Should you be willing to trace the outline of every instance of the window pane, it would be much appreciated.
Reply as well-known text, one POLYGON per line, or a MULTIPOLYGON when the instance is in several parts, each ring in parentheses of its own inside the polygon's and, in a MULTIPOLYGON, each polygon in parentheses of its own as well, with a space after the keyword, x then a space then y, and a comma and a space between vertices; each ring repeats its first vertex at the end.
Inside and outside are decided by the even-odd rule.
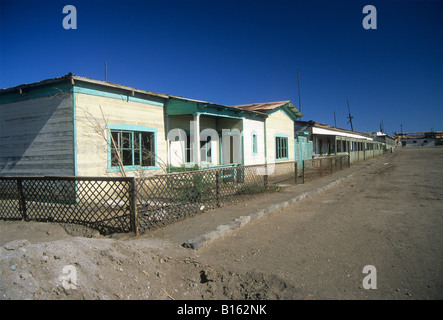
POLYGON ((155 164, 155 156, 154 133, 146 132, 141 133, 142 139, 142 166, 154 166, 155 164))
POLYGON ((207 160, 208 162, 212 162, 212 150, 211 145, 212 147, 211 140, 211 136, 208 136, 207 139, 207 149, 206 154, 207 160))
MULTIPOLYGON (((111 131, 112 139, 114 140, 115 144, 117 147, 118 148, 120 144, 119 145, 120 138, 119 140, 120 134, 119 132, 111 131)), ((111 147, 114 148, 114 144, 111 139, 111 147)))
POLYGON ((135 132, 134 135, 134 164, 135 166, 139 166, 140 164, 140 152, 142 149, 141 142, 140 144, 140 139, 141 133, 137 132, 135 132))
POLYGON ((118 156, 116 152, 116 149, 111 149, 111 166, 119 166, 119 161, 118 156))
MULTIPOLYGON (((200 160, 206 162, 211 162, 211 138, 212 137, 208 136, 205 141, 200 141, 200 160)), ((205 138, 204 136, 203 139, 205 138)))
POLYGON ((132 160, 132 151, 127 149, 123 149, 122 154, 122 161, 124 166, 129 166, 133 165, 132 160))
POLYGON ((280 152, 279 154, 280 146, 279 148, 280 143, 280 139, 278 136, 276 139, 276 159, 279 159, 280 157, 280 152))
POLYGON ((288 158, 288 138, 284 138, 285 143, 284 158, 288 158))
POLYGON ((206 158, 206 141, 200 141, 200 161, 207 161, 206 158))
POLYGON ((120 140, 120 132, 115 131, 111 131, 111 134, 112 138, 110 142, 111 152, 111 166, 120 166, 119 161, 119 157, 117 153, 118 152, 116 148, 114 146, 114 142, 117 147, 119 150, 120 140))
POLYGON ((132 148, 132 133, 128 132, 122 132, 122 148, 125 149, 132 148))
POLYGON ((193 162, 193 144, 191 141, 191 136, 189 135, 187 135, 185 149, 185 162, 188 163, 193 162))

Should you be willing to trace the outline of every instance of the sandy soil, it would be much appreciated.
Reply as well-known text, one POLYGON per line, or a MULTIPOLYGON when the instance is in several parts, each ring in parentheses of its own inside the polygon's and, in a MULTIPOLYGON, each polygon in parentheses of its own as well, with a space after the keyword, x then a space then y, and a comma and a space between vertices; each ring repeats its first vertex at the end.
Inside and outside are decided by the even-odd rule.
POLYGON ((443 148, 422 149, 397 152, 333 188, 325 192, 282 209, 196 251, 186 249, 169 241, 143 238, 129 239, 120 236, 104 237, 86 227, 48 223, 0 221, 0 299, 439 299, 443 298, 443 235, 443 184, 441 178, 443 170, 443 148), (377 289, 363 289, 362 280, 367 275, 361 272, 365 265, 374 265, 377 271, 377 289))
POLYGON ((294 295, 294 290, 275 275, 253 272, 235 273, 221 267, 214 267, 200 261, 196 252, 164 240, 146 239, 122 240, 101 236, 95 231, 81 226, 31 222, 0 222, 0 299, 167 299, 184 299, 189 300, 206 299, 291 299, 294 295))
POLYGON ((340 184, 322 193, 287 207, 249 225, 222 241, 217 241, 199 250, 200 258, 211 264, 222 265, 237 272, 249 270, 274 274, 295 288, 295 300, 310 297, 314 299, 443 299, 443 148, 419 148, 399 151, 383 157, 382 161, 362 171, 340 184), (376 289, 365 289, 362 282, 369 273, 363 273, 363 268, 367 265, 375 266, 376 289))

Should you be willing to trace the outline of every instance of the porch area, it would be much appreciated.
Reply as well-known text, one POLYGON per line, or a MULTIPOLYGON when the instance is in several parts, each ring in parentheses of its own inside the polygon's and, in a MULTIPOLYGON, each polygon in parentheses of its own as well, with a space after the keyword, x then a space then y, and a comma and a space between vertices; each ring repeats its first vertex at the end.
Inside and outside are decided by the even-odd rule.
MULTIPOLYGON (((165 108, 166 116, 167 138, 166 136, 168 160, 167 172, 173 172, 192 171, 206 169, 228 168, 241 165, 252 164, 245 157, 245 149, 255 149, 251 144, 257 143, 244 136, 250 131, 250 123, 262 123, 267 115, 195 100, 172 98, 168 102, 165 108)), ((257 125, 259 131, 264 126, 257 125)))

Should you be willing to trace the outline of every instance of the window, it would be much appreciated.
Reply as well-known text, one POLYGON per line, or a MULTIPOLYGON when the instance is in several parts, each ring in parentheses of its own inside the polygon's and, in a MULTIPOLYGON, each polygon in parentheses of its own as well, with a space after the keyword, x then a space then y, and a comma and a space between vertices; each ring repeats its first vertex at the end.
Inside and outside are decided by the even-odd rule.
POLYGON ((186 137, 185 152, 185 163, 192 163, 193 161, 193 140, 192 142, 191 137, 188 133, 186 137))
POLYGON ((200 141, 200 161, 202 162, 206 162, 210 163, 212 162, 211 145, 211 136, 207 136, 206 140, 202 141, 200 141))
MULTIPOLYGON (((207 136, 205 140, 201 141, 200 142, 200 160, 201 162, 205 162, 212 163, 211 139, 211 136, 207 136)), ((193 137, 192 137, 188 134, 186 138, 185 149, 185 163, 193 163, 194 161, 194 144, 193 137)), ((202 138, 204 139, 203 135, 202 138)))
POLYGON ((155 132, 147 132, 131 131, 111 129, 111 134, 115 144, 111 142, 111 160, 110 158, 111 168, 120 167, 119 158, 121 159, 124 167, 150 167, 155 166, 155 132))
POLYGON ((276 153, 276 160, 281 160, 288 159, 288 137, 277 136, 275 141, 276 153))
POLYGON ((257 156, 258 154, 258 146, 257 133, 252 133, 252 150, 253 156, 257 156))

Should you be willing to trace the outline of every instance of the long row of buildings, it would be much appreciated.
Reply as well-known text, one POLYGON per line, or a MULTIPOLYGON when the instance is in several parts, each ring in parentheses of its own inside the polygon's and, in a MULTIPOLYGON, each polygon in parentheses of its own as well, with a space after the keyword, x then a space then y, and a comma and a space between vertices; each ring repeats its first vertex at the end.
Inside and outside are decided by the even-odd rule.
POLYGON ((128 175, 161 173, 176 168, 186 169, 299 161, 315 157, 348 153, 352 162, 376 156, 395 146, 395 140, 383 134, 365 134, 337 128, 311 121, 301 121, 302 113, 289 101, 229 106, 153 92, 68 74, 60 77, 0 90, 0 175, 110 176, 121 174, 122 170, 128 175))

